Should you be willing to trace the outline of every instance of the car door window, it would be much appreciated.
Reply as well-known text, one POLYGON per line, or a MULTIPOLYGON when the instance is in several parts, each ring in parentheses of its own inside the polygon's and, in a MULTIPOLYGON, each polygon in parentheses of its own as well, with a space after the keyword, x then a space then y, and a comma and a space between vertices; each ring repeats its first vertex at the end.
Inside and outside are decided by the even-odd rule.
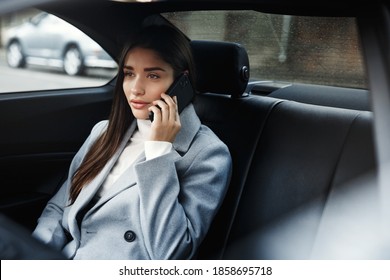
POLYGON ((336 18, 328 17, 318 18, 299 16, 268 14, 252 11, 197 11, 193 12, 184 12, 164 13, 165 18, 181 29, 190 39, 228 41, 240 43, 245 47, 249 55, 252 78, 258 80, 283 81, 361 88, 367 88, 367 83, 355 19, 351 18, 336 18))
POLYGON ((34 9, 19 12, 15 14, 3 15, 0 19, 0 93, 49 90, 56 89, 95 87, 104 85, 111 81, 117 72, 117 63, 105 50, 89 37, 75 27, 61 19, 51 14, 34 9))

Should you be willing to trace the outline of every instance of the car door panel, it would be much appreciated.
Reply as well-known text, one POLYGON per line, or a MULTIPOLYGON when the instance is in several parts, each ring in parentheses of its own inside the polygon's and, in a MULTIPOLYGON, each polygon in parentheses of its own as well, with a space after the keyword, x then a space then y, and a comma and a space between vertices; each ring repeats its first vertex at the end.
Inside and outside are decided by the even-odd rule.
POLYGON ((29 93, 30 94, 19 93, 0 96, 0 118, 8 121, 0 122, 0 168, 1 172, 0 181, 0 211, 29 228, 35 227, 35 221, 47 201, 55 192, 66 178, 68 167, 74 155, 85 140, 94 124, 99 121, 107 118, 111 104, 113 86, 109 85, 97 88, 29 93))

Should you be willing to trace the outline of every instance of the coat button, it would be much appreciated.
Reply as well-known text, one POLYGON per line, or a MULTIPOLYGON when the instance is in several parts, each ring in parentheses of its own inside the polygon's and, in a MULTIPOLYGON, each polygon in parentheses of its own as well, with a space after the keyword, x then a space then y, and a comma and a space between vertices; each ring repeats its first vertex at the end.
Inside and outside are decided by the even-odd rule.
POLYGON ((136 239, 136 235, 133 231, 129 230, 130 231, 126 231, 124 235, 124 239, 128 242, 132 242, 136 239))

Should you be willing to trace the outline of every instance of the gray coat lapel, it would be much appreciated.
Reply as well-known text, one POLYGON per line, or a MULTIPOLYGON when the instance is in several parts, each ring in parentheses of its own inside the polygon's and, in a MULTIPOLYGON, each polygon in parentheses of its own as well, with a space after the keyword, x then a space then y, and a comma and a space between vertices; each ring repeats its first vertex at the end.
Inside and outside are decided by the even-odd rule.
POLYGON ((119 156, 122 152, 134 131, 136 126, 136 122, 133 122, 130 126, 126 133, 124 138, 117 151, 111 159, 107 163, 100 173, 86 186, 82 189, 78 197, 74 203, 69 211, 68 220, 70 234, 71 233, 75 238, 80 239, 79 232, 76 217, 78 212, 88 204, 94 196, 108 175, 110 171, 116 162, 119 156))
POLYGON ((117 179, 113 185, 99 200, 91 209, 91 211, 103 204, 107 201, 114 197, 119 193, 125 189, 132 187, 136 184, 136 176, 134 170, 134 166, 137 162, 144 161, 145 157, 144 152, 135 162, 134 164, 127 168, 123 174, 117 179))
POLYGON ((176 138, 173 144, 174 149, 180 153, 186 153, 188 150, 192 142, 200 127, 201 123, 196 113, 192 104, 189 104, 182 112, 180 115, 180 120, 182 125, 181 129, 176 138))

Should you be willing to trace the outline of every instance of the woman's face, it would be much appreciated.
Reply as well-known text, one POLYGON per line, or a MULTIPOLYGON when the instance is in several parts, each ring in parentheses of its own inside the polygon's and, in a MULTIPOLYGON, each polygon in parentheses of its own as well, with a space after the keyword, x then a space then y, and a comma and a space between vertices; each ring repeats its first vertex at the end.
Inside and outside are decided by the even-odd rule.
POLYGON ((172 67, 158 56, 153 50, 136 47, 128 52, 125 58, 123 70, 124 74, 123 88, 124 92, 133 114, 138 119, 148 119, 149 115, 148 108, 152 105, 152 101, 160 99, 162 93, 165 93, 174 80, 174 72, 172 67))

